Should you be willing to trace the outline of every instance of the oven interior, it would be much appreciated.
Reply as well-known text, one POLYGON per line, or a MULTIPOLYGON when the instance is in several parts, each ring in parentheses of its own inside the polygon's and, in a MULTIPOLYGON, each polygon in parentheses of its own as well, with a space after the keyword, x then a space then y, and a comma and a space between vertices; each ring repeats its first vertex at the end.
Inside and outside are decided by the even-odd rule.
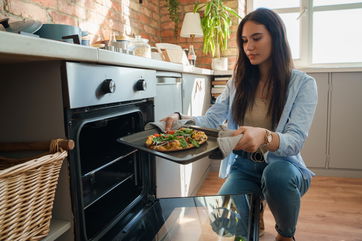
POLYGON ((77 143, 75 150, 70 157, 71 171, 71 181, 73 200, 73 207, 75 215, 76 229, 76 235, 81 240, 99 239, 116 223, 125 218, 137 204, 144 203, 154 190, 151 171, 153 171, 151 161, 146 161, 149 157, 133 148, 116 142, 117 138, 142 131, 146 122, 153 121, 153 99, 136 103, 125 103, 114 106, 105 106, 101 109, 94 109, 70 110, 68 114, 68 126, 69 136, 73 136, 77 143))

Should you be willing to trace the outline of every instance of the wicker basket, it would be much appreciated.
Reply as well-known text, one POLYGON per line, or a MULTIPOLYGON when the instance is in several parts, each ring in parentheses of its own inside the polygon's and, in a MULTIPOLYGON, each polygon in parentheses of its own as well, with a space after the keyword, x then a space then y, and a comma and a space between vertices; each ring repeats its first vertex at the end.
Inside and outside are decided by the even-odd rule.
POLYGON ((37 157, 22 159, 13 159, 0 157, 0 240, 39 240, 48 235, 52 213, 53 203, 60 170, 64 159, 67 155, 67 150, 74 148, 74 142, 65 140, 57 139, 50 142, 22 143, 15 143, 0 144, 0 151, 39 150, 45 148, 50 151, 37 157))

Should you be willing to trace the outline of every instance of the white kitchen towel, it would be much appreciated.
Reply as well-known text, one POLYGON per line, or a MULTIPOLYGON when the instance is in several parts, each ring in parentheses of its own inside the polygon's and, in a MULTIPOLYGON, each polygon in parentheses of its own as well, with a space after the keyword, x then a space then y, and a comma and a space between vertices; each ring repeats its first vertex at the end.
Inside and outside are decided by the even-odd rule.
MULTIPOLYGON (((180 128, 185 125, 194 125, 195 123, 193 119, 186 119, 184 120, 180 120, 173 122, 173 124, 171 130, 175 130, 180 128)), ((145 130, 151 129, 155 127, 157 127, 161 132, 165 132, 165 128, 166 122, 164 121, 161 121, 157 122, 150 122, 145 125, 145 130)))
POLYGON ((223 130, 219 131, 218 137, 217 140, 218 144, 223 156, 220 158, 224 159, 225 158, 232 152, 239 141, 243 136, 243 134, 235 135, 237 136, 232 136, 232 133, 236 130, 232 130, 226 129, 227 130, 223 130))

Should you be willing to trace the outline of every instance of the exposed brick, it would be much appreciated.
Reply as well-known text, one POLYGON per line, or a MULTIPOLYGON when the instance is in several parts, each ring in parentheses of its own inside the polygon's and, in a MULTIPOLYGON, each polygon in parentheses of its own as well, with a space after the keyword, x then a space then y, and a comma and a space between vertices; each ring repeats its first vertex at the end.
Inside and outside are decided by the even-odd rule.
POLYGON ((103 0, 95 0, 95 2, 101 5, 105 5, 105 1, 103 0))
POLYGON ((150 20, 148 17, 142 14, 139 15, 139 20, 141 23, 148 24, 148 23, 150 20))
POLYGON ((68 3, 67 1, 58 1, 58 9, 61 13, 65 13, 73 16, 78 18, 85 19, 86 17, 86 9, 82 7, 76 5, 72 3, 68 3))
POLYGON ((172 30, 162 30, 161 33, 161 38, 166 37, 172 37, 170 38, 174 37, 174 31, 172 30))
POLYGON ((8 2, 8 8, 11 13, 25 19, 29 19, 28 18, 40 21, 44 23, 46 23, 49 21, 48 16, 46 10, 37 5, 20 1, 21 0, 12 0, 8 2))
POLYGON ((184 6, 184 10, 185 14, 187 12, 193 12, 194 6, 195 5, 188 5, 184 6))
POLYGON ((174 29, 175 25, 175 23, 170 21, 169 22, 165 22, 160 25, 162 29, 174 29))
POLYGON ((115 21, 121 22, 122 21, 122 17, 120 12, 118 12, 110 11, 109 13, 109 17, 115 21))
POLYGON ((151 5, 150 3, 148 7, 150 10, 151 11, 158 14, 159 16, 159 6, 157 4, 152 3, 151 5))
POLYGON ((57 7, 57 0, 32 0, 32 2, 37 3, 44 7, 50 8, 54 8, 53 9, 57 7))
POLYGON ((149 23, 149 25, 155 28, 159 29, 160 28, 160 24, 159 21, 158 21, 151 19, 149 23))
POLYGON ((87 14, 86 19, 90 22, 101 25, 101 24, 105 23, 104 22, 107 18, 94 11, 87 11, 87 14))
POLYGON ((119 11, 120 12, 122 11, 122 7, 119 1, 120 0, 113 0, 112 2, 111 9, 112 9, 117 12, 119 11))
POLYGON ((237 12, 238 4, 238 2, 236 1, 225 1, 225 3, 224 4, 237 12))
POLYGON ((97 34, 97 33, 99 30, 99 24, 94 23, 87 21, 80 21, 79 24, 79 26, 82 30, 87 31, 91 34, 93 35, 97 34))
POLYGON ((111 9, 113 5, 113 1, 111 0, 105 0, 104 3, 105 6, 109 9, 111 9))
MULTIPOLYGON (((102 37, 108 38, 111 32, 120 33, 125 29, 128 34, 135 33, 149 39, 151 44, 159 42, 166 42, 180 45, 184 48, 188 48, 189 44, 193 44, 198 57, 197 66, 210 67, 211 59, 211 55, 202 53, 203 38, 197 38, 192 41, 188 38, 182 38, 174 33, 175 24, 169 18, 168 8, 166 0, 146 0, 141 4, 136 0, 7 0, 7 6, 4 0, 0 2, 0 16, 12 16, 12 21, 30 18, 46 22, 62 23, 74 25, 78 23, 81 28, 92 33, 92 40, 102 37)), ((228 44, 228 50, 223 54, 229 57, 229 67, 235 64, 238 52, 236 41, 236 33, 238 24, 240 20, 234 17, 233 18, 232 34, 228 44)), ((193 10, 195 2, 194 0, 180 0, 180 22, 177 30, 180 31, 184 14, 193 10)), ((245 8, 245 2, 234 0, 224 0, 224 3, 235 10, 245 8)), ((203 4, 210 0, 199 0, 203 4)))
POLYGON ((162 7, 164 8, 160 8, 160 16, 168 15, 169 13, 168 8, 166 7, 162 7))
POLYGON ((160 0, 159 5, 160 10, 162 8, 166 8, 168 6, 167 1, 168 0, 160 0))
POLYGON ((155 36, 157 32, 156 31, 155 29, 150 27, 146 25, 144 25, 144 28, 145 32, 153 36, 155 36))
POLYGON ((145 8, 143 10, 142 8, 142 13, 149 18, 153 15, 152 14, 150 10, 145 8))
POLYGON ((166 22, 171 21, 171 20, 168 14, 166 15, 161 15, 160 22, 163 23, 161 22, 166 22))
POLYGON ((66 24, 76 26, 78 25, 76 19, 68 15, 63 14, 55 11, 50 11, 49 13, 53 23, 62 24, 66 24))
POLYGON ((152 19, 155 21, 159 22, 160 21, 160 17, 159 13, 154 13, 156 12, 152 13, 152 19))
POLYGON ((195 0, 179 0, 180 4, 183 5, 188 5, 196 3, 195 2, 195 0))
POLYGON ((135 10, 137 11, 141 11, 141 9, 142 5, 138 3, 138 0, 129 0, 129 6, 130 8, 135 10))
POLYGON ((198 56, 197 58, 197 62, 205 64, 211 64, 211 59, 210 57, 202 56, 198 56))
POLYGON ((97 3, 94 6, 93 10, 94 10, 99 14, 103 16, 107 16, 109 12, 110 11, 111 11, 110 9, 103 5, 101 5, 97 3))

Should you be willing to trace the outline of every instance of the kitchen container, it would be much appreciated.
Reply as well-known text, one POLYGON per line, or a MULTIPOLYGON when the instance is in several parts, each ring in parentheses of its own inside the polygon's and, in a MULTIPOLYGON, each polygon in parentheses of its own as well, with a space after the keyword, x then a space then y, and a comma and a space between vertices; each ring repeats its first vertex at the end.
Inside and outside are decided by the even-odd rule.
POLYGON ((151 58, 151 48, 149 44, 148 43, 149 40, 147 39, 141 38, 141 36, 135 36, 135 37, 131 42, 131 47, 130 45, 131 52, 133 49, 134 55, 142 57, 151 58))
POLYGON ((48 235, 52 213, 53 204, 59 173, 64 159, 67 155, 67 150, 71 150, 74 146, 74 142, 70 140, 65 140, 57 139, 49 142, 15 143, 0 143, 0 152, 4 153, 8 156, 17 152, 18 156, 20 150, 23 156, 25 151, 40 151, 49 150, 49 152, 28 158, 14 158, 0 157, 0 208, 1 212, 0 219, 0 240, 39 240, 48 235))
POLYGON ((51 39, 56 40, 67 42, 74 43, 74 38, 70 38, 66 39, 63 37, 72 36, 78 36, 79 44, 82 37, 89 35, 88 34, 88 32, 82 31, 80 27, 70 25, 60 24, 43 24, 41 28, 37 31, 34 34, 38 35, 43 38, 51 39))
POLYGON ((121 48, 120 49, 120 52, 128 54, 128 48, 130 41, 128 37, 124 35, 119 35, 121 36, 116 36, 116 41, 117 47, 121 48))

